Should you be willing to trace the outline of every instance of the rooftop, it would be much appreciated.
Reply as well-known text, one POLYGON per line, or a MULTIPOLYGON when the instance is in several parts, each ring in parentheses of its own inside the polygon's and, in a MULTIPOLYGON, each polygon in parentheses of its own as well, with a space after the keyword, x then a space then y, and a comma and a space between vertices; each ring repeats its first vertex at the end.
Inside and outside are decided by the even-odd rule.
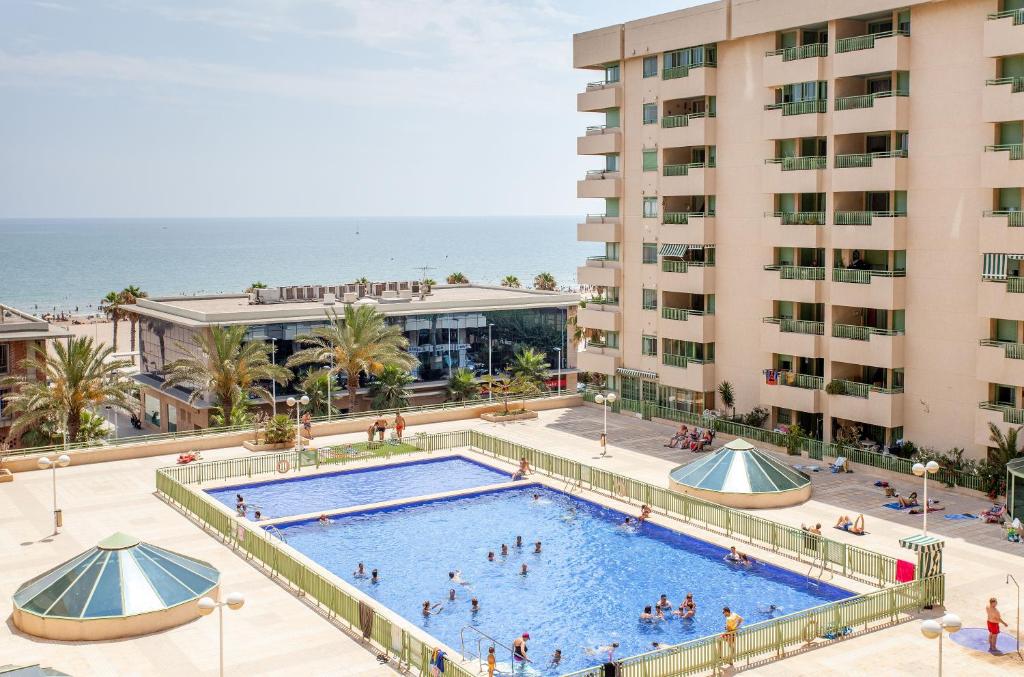
POLYGON ((50 325, 47 321, 9 306, 0 304, 0 341, 49 339, 70 337, 70 333, 62 329, 50 325))

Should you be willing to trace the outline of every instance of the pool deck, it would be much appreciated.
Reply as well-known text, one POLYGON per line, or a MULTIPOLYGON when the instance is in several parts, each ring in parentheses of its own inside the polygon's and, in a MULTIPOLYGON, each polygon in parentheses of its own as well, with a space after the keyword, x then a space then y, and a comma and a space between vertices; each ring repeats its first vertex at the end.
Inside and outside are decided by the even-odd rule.
MULTIPOLYGON (((21 582, 90 547, 115 531, 124 531, 158 545, 203 559, 221 570, 224 590, 245 592, 248 604, 239 612, 225 612, 225 674, 324 675, 385 675, 397 673, 376 663, 374 655, 295 596, 201 530, 154 495, 154 469, 174 463, 170 456, 65 468, 58 471, 58 502, 64 510, 65 528, 52 539, 50 472, 19 473, 14 483, 0 485, 0 597, 7 601, 21 582)), ((695 454, 664 449, 672 426, 609 414, 609 458, 597 459, 597 437, 601 430, 601 410, 589 406, 541 412, 539 419, 501 424, 461 421, 418 427, 409 432, 480 428, 493 434, 665 487, 670 468, 697 458, 695 454)), ((217 675, 217 621, 204 618, 151 636, 98 643, 68 643, 39 640, 18 632, 9 620, 0 630, 0 665, 40 663, 73 675, 217 675)), ((1006 573, 1024 574, 1024 545, 1005 543, 998 528, 975 520, 951 521, 934 512, 929 517, 930 531, 946 536, 947 609, 960 615, 966 627, 983 627, 986 599, 996 595, 1012 633, 1015 617, 1015 589, 1005 583, 1006 573)), ((890 674, 909 676, 936 674, 937 646, 920 635, 916 621, 868 633, 779 661, 737 671, 760 675, 823 675, 890 674)), ((861 537, 826 529, 830 536, 895 556, 910 558, 897 539, 918 532, 920 516, 909 516, 881 507, 886 500, 872 482, 887 475, 857 466, 853 475, 812 474, 815 497, 802 506, 756 512, 790 525, 816 521, 830 526, 839 514, 866 514, 868 535, 861 537)), ((970 651, 947 641, 944 648, 946 674, 979 676, 1024 673, 1024 663, 1013 654, 996 656, 970 651)), ((931 486, 930 497, 939 498, 950 512, 978 512, 986 502, 931 486)), ((236 447, 203 453, 206 460, 244 456, 250 453, 236 447)), ((916 478, 907 478, 896 486, 904 493, 919 489, 916 478)), ((362 438, 359 434, 318 439, 317 443, 332 443, 362 438)), ((717 543, 720 538, 699 530, 687 532, 717 543)), ((794 570, 800 569, 792 560, 782 558, 773 562, 794 570)))

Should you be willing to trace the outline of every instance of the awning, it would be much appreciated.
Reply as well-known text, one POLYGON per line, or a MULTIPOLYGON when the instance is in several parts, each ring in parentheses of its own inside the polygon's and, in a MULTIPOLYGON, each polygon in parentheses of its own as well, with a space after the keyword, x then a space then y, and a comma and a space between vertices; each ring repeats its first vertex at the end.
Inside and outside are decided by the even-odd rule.
POLYGON ((930 552, 941 551, 944 546, 944 540, 938 537, 920 534, 903 538, 899 541, 901 546, 919 552, 930 552))
POLYGON ((661 256, 673 256, 680 257, 684 256, 690 245, 680 244, 662 244, 660 252, 661 256))
POLYGON ((1003 254, 995 254, 985 253, 983 256, 983 266, 982 277, 985 279, 992 279, 1001 280, 1006 278, 1007 260, 1009 255, 1003 254))
POLYGON ((657 380, 659 375, 655 372, 621 367, 616 370, 617 375, 635 378, 640 378, 657 380))

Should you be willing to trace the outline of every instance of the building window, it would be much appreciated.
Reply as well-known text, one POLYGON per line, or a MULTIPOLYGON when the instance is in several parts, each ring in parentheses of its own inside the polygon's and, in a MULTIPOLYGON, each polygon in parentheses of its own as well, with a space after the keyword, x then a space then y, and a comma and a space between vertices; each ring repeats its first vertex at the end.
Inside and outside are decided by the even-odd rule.
POLYGON ((657 171, 658 167, 657 154, 657 150, 643 150, 642 159, 642 165, 643 171, 657 171))
POLYGON ((657 103, 645 103, 643 106, 643 124, 656 124, 658 118, 657 103))
POLYGON ((642 354, 646 356, 657 356, 657 337, 644 335, 642 338, 642 354))
POLYGON ((645 264, 652 264, 657 263, 657 243, 643 243, 642 248, 642 262, 645 264))
POLYGON ((618 63, 605 66, 605 82, 609 84, 619 82, 620 78, 620 67, 618 63))
POLYGON ((160 400, 146 393, 144 400, 145 404, 145 419, 152 425, 159 428, 160 426, 160 400))
POLYGON ((642 289, 643 294, 642 307, 646 310, 656 310, 658 306, 657 301, 657 289, 642 289))
POLYGON ((177 408, 172 405, 168 405, 167 424, 167 432, 176 432, 178 428, 177 425, 178 422, 177 417, 177 408))
POLYGON ((658 71, 658 60, 657 56, 648 56, 643 59, 643 76, 644 78, 656 76, 658 71))
POLYGON ((0 344, 0 375, 8 372, 10 368, 9 359, 10 356, 9 351, 9 346, 6 344, 0 344))
POLYGON ((646 218, 652 218, 657 217, 658 209, 658 197, 643 197, 643 216, 646 218))

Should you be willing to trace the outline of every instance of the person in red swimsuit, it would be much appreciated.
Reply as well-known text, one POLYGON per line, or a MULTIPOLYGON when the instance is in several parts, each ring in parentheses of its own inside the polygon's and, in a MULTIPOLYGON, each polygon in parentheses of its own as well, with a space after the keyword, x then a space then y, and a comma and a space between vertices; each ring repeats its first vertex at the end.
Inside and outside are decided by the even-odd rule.
POLYGON ((1000 631, 1000 624, 1007 627, 1007 623, 1001 618, 1001 614, 997 608, 997 602, 996 598, 990 598, 988 606, 986 607, 987 623, 987 627, 989 634, 989 648, 990 652, 994 652, 998 649, 996 647, 998 635, 1000 631))

